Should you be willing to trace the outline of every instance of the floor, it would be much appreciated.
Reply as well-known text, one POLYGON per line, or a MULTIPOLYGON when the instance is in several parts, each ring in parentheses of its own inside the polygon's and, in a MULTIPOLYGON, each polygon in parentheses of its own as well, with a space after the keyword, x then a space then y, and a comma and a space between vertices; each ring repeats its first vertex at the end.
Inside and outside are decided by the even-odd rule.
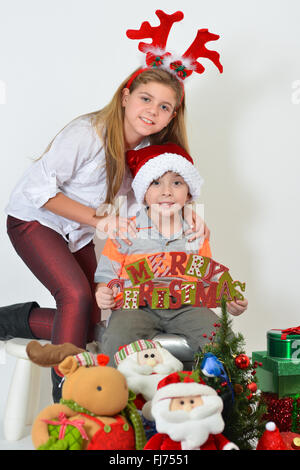
MULTIPOLYGON (((4 440, 3 431, 0 435, 0 450, 34 450, 32 443, 30 434, 29 434, 25 437, 19 441, 11 442, 4 440)), ((30 430, 27 431, 30 432, 30 430)), ((3 430, 3 425, 2 428, 3 430)))

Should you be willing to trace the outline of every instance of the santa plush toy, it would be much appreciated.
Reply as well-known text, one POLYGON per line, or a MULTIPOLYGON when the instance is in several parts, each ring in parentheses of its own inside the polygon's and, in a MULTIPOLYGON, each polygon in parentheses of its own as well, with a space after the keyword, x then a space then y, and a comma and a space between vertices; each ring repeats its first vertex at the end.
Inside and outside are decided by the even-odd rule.
POLYGON ((118 352, 114 355, 114 360, 118 370, 125 376, 129 387, 137 396, 135 403, 138 409, 142 409, 145 403, 151 401, 157 389, 158 383, 165 377, 172 373, 183 369, 183 364, 167 350, 161 346, 159 342, 151 340, 138 340, 120 348, 118 352))
POLYGON ((153 398, 151 411, 155 421, 157 432, 147 443, 144 449, 149 450, 238 450, 237 446, 222 435, 225 425, 221 414, 223 407, 223 402, 214 389, 210 387, 200 378, 198 373, 185 371, 172 373, 158 383, 157 390, 153 398))

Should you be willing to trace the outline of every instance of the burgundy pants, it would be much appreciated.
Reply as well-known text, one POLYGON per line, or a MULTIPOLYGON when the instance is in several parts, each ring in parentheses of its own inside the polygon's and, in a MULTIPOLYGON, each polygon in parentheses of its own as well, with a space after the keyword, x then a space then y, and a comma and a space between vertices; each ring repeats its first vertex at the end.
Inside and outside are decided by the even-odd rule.
POLYGON ((37 338, 51 340, 53 344, 60 344, 66 342, 72 343, 80 347, 85 348, 87 342, 93 340, 93 327, 100 319, 101 314, 95 300, 94 289, 95 289, 94 276, 97 264, 93 241, 75 253, 71 253, 66 242, 60 234, 36 221, 27 222, 8 216, 7 223, 7 232, 16 251, 35 276, 52 294, 56 302, 56 309, 50 308, 34 308, 31 312, 29 318, 29 325, 33 333, 37 338))

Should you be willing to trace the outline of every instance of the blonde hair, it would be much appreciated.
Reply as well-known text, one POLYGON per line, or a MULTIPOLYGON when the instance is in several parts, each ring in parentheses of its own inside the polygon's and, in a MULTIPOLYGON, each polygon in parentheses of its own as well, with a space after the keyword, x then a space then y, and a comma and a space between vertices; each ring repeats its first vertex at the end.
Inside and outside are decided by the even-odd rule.
MULTIPOLYGON (((123 125, 124 111, 122 104, 123 91, 127 84, 130 77, 127 77, 121 84, 108 105, 93 115, 93 125, 104 143, 106 154, 107 188, 106 203, 112 203, 122 183, 125 170, 125 145, 123 125)), ((176 99, 176 114, 167 127, 163 129, 158 133, 150 136, 150 144, 161 144, 165 142, 172 142, 178 144, 188 152, 188 147, 185 122, 185 99, 182 87, 177 78, 165 70, 152 68, 141 73, 133 80, 129 91, 132 92, 139 86, 154 81, 171 87, 175 93, 176 99)))
MULTIPOLYGON (((86 115, 91 117, 91 121, 105 148, 107 181, 107 191, 105 203, 112 204, 121 186, 124 177, 125 169, 125 145, 123 121, 124 119, 124 108, 122 104, 123 91, 126 86, 131 75, 122 82, 108 105, 98 111, 93 112, 86 115)), ((159 133, 151 135, 149 138, 151 144, 160 144, 168 142, 172 142, 179 145, 189 152, 187 140, 185 121, 185 98, 182 86, 175 76, 165 70, 152 68, 144 71, 138 75, 133 81, 128 91, 133 92, 139 85, 151 82, 157 82, 171 87, 175 93, 176 99, 176 113, 166 128, 162 129, 159 133)), ((44 153, 48 151, 53 141, 52 140, 44 153)))

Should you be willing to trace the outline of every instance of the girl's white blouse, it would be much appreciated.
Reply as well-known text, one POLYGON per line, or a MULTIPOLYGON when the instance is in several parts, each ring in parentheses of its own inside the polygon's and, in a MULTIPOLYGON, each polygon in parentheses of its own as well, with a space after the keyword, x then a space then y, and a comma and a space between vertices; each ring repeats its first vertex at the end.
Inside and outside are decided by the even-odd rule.
MULTIPOLYGON (((75 119, 64 128, 55 138, 48 152, 30 166, 14 188, 5 211, 7 214, 25 221, 37 221, 61 234, 69 244, 70 251, 76 252, 91 241, 95 234, 95 229, 88 225, 84 225, 53 213, 42 207, 46 202, 60 192, 73 199, 87 206, 97 209, 105 200, 107 188, 105 162, 105 152, 101 141, 96 131, 92 125, 90 116, 84 116, 75 119)), ((128 168, 126 166, 126 173, 121 187, 118 196, 127 196, 128 208, 128 217, 135 215, 136 203, 131 187, 132 177, 128 168)), ((139 147, 146 146, 144 141, 139 147)))

